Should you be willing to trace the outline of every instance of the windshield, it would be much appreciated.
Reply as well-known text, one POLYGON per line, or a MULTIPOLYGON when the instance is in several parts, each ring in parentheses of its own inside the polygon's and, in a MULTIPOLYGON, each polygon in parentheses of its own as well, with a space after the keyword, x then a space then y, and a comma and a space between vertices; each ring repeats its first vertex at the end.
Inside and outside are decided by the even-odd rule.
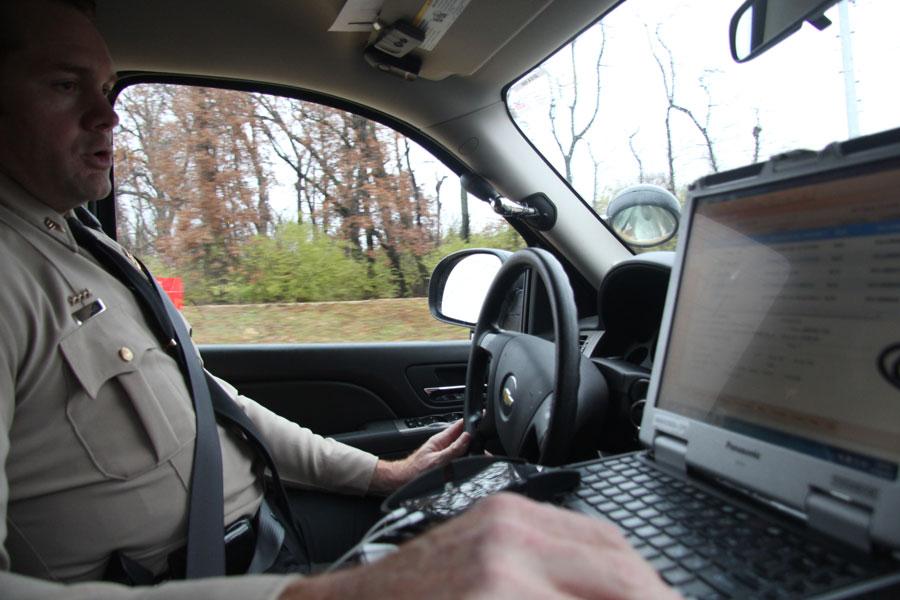
MULTIPOLYGON (((627 0, 512 86, 506 99, 515 122, 543 155, 601 217, 605 218, 609 201, 634 184, 654 184, 667 189, 683 204, 687 185, 703 175, 769 159, 772 155, 799 148, 819 149, 831 142, 900 126, 900 90, 892 74, 900 49, 895 23, 900 22, 900 3, 895 0, 844 0, 825 13, 833 24, 821 32, 806 23, 799 32, 754 60, 740 65, 731 60, 728 37, 729 20, 741 2, 714 0, 627 0)), ((675 247, 673 240, 654 249, 675 247)))

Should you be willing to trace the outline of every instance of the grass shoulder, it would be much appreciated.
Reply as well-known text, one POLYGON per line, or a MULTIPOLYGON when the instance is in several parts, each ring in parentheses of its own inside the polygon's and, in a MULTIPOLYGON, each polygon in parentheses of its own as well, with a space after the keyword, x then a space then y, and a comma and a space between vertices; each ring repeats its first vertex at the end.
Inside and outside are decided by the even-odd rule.
POLYGON ((184 314, 193 327, 193 339, 199 344, 314 343, 465 340, 469 335, 468 329, 439 322, 430 315, 426 298, 404 298, 357 301, 274 304, 208 305, 184 306, 184 314))

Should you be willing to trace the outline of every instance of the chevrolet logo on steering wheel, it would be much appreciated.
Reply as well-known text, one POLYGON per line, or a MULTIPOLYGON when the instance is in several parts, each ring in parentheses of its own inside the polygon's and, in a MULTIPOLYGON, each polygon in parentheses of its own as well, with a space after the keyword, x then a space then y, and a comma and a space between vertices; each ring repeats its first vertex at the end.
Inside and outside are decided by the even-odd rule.
POLYGON ((502 394, 502 399, 503 403, 507 408, 511 408, 515 401, 515 395, 517 392, 517 382, 514 376, 510 375, 507 379, 503 387, 502 394))

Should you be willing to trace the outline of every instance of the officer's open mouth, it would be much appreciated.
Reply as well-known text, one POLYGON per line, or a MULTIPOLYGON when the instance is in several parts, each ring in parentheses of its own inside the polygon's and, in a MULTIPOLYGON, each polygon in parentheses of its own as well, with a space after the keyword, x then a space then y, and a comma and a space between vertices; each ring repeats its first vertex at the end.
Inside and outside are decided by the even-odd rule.
POLYGON ((113 154, 111 150, 100 150, 85 156, 85 159, 89 166, 104 169, 110 168, 112 166, 113 154))

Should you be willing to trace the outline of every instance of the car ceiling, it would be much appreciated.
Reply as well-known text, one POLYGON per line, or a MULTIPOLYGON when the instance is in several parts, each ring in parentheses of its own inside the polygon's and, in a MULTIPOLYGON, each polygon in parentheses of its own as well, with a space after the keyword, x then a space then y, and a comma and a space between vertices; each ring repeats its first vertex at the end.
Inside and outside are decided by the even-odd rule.
MULTIPOLYGON (((473 0, 432 52, 423 52, 422 78, 410 82, 374 69, 364 61, 363 51, 371 37, 363 32, 328 32, 346 0, 148 0, 142 1, 98 0, 97 21, 120 72, 131 71, 208 76, 285 85, 345 99, 376 109, 424 130, 501 101, 503 88, 604 13, 617 0, 473 0)), ((426 0, 385 0, 381 13, 387 20, 402 17, 412 19, 426 0)))

